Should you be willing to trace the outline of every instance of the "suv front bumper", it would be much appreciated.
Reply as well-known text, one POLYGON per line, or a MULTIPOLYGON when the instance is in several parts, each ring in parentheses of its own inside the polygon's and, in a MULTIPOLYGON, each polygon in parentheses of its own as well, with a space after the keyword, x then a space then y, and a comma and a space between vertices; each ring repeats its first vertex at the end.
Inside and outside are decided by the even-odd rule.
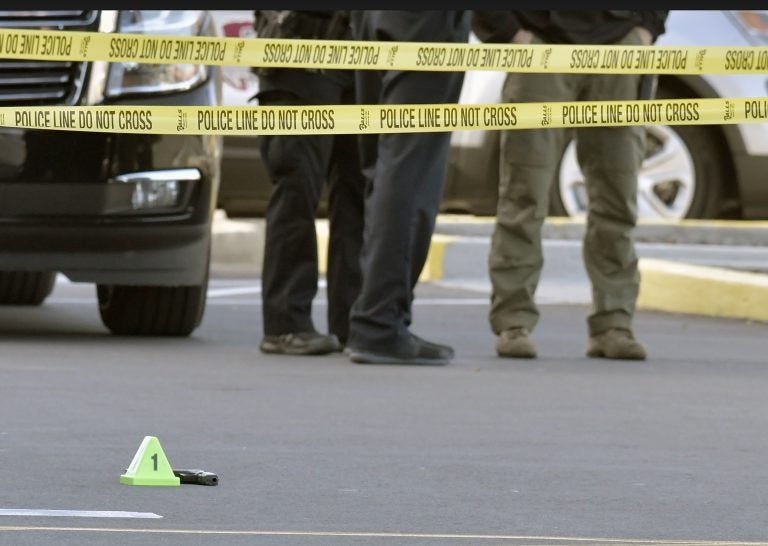
MULTIPOLYGON (((212 219, 219 185, 221 137, 201 135, 157 135, 26 130, 0 130, 0 271, 59 271, 74 281, 108 284, 180 286, 202 284, 206 278, 210 253, 212 219)), ((145 104, 211 104, 216 102, 216 78, 211 78, 204 85, 188 92, 153 98, 145 104)))

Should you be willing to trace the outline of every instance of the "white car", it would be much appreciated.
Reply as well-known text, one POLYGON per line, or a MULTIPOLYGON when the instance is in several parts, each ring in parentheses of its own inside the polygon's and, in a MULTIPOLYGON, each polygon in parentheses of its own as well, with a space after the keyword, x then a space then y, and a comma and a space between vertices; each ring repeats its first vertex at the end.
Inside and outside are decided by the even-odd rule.
MULTIPOLYGON (((740 218, 768 218, 768 182, 765 177, 768 166, 768 124, 733 125, 647 126, 647 148, 638 183, 638 208, 640 217, 663 219, 733 217, 740 218)), ((497 196, 499 150, 499 131, 459 131, 452 134, 452 152, 443 206, 444 210, 494 215, 497 196)), ((656 43, 671 46, 712 45, 765 46, 768 42, 768 12, 711 10, 707 11, 672 11, 667 21, 666 31, 656 43)), ((687 76, 660 75, 657 99, 688 98, 760 97, 767 93, 768 75, 721 75, 687 76)), ((575 156, 575 146, 572 140, 565 148, 551 197, 551 213, 557 215, 579 217, 585 215, 587 200, 583 177, 575 156)), ((499 103, 505 72, 472 71, 467 73, 460 99, 461 103, 499 103)))
MULTIPOLYGON (((737 218, 768 218, 768 183, 764 175, 768 170, 768 124, 700 126, 648 126, 647 154, 639 179, 639 212, 641 217, 665 219, 730 217, 737 218)), ((442 208, 443 212, 457 212, 493 216, 496 210, 499 152, 499 131, 457 131, 452 136, 452 149, 442 208)), ((768 11, 671 11, 664 33, 658 41, 659 45, 693 46, 698 45, 768 46, 768 11)), ((225 137, 219 205, 231 215, 263 215, 271 188, 252 137, 225 137)), ((709 98, 766 96, 768 75, 723 75, 683 76, 661 75, 659 79, 657 98, 709 98)), ((550 212, 554 215, 581 217, 586 211, 586 193, 581 172, 575 157, 575 147, 571 142, 564 150, 558 176, 553 186, 550 212)), ((499 103, 505 72, 472 71, 467 73, 460 99, 461 103, 499 103)), ((223 104, 244 105, 258 88, 257 78, 244 67, 224 67, 223 104)), ((253 11, 212 11, 222 36, 253 36, 253 11)))

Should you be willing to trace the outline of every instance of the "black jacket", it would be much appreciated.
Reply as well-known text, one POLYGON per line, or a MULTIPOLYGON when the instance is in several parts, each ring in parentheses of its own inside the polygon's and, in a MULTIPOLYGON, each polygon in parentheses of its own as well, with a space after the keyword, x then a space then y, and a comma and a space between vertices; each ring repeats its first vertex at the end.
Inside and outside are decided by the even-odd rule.
MULTIPOLYGON (((254 10, 254 27, 259 38, 302 39, 318 39, 339 40, 351 38, 348 11, 330 11, 254 10)), ((274 91, 289 92, 310 103, 323 103, 323 98, 337 96, 336 86, 349 84, 351 76, 342 73, 338 70, 330 70, 263 67, 252 67, 252 71, 259 77, 259 90, 256 96, 261 96, 265 93, 274 91)))
POLYGON ((474 11, 472 27, 474 32, 483 43, 510 43, 516 32, 522 28, 531 32, 547 43, 560 44, 610 44, 618 41, 636 26, 642 26, 650 31, 654 41, 664 32, 668 11, 651 11, 615 10, 591 11, 533 10, 529 11, 474 11))
POLYGON ((254 27, 259 38, 321 39, 338 40, 350 38, 349 11, 322 11, 254 10, 254 27))

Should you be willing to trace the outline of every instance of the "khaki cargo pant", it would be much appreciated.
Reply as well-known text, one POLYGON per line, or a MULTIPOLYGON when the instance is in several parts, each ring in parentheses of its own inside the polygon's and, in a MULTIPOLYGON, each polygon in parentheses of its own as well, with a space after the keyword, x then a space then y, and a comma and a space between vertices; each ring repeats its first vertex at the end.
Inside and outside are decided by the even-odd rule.
MULTIPOLYGON (((644 131, 641 126, 622 127, 593 127, 576 129, 577 157, 585 179, 589 203, 586 228, 582 249, 584 263, 592 285, 592 309, 587 321, 591 336, 612 327, 630 328, 639 289, 640 278, 633 237, 637 214, 637 176, 644 152, 644 131)), ((500 181, 497 215, 489 259, 489 272, 492 284, 490 323, 494 334, 515 327, 525 327, 532 332, 538 321, 539 312, 533 300, 543 266, 541 230, 549 209, 550 188, 556 178, 567 135, 563 129, 506 130, 501 136, 500 181)), ((501 95, 504 102, 542 102, 638 99, 639 75, 567 74, 523 74, 509 73, 501 95)), ((639 37, 633 30, 619 44, 641 45, 639 37)))

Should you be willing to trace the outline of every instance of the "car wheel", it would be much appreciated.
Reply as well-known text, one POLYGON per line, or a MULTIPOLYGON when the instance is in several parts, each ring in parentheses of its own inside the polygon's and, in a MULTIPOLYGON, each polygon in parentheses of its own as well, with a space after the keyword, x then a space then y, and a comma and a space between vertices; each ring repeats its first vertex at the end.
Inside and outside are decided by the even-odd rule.
POLYGON ((201 322, 205 306, 207 287, 207 283, 203 285, 170 287, 165 286, 96 285, 100 314, 103 323, 112 333, 120 335, 169 336, 188 336, 201 322))
POLYGON ((210 246, 209 248, 204 279, 201 285, 179 286, 145 286, 96 284, 100 315, 103 323, 113 334, 122 335, 155 336, 189 336, 201 323, 206 305, 210 259, 210 246))
POLYGON ((2 271, 0 274, 0 304, 7 305, 38 305, 42 304, 53 289, 55 278, 55 272, 50 272, 2 271))
MULTIPOLYGON (((721 182, 726 176, 726 162, 713 130, 706 126, 646 126, 646 150, 638 178, 638 218, 672 220, 686 218, 716 218, 720 211, 721 182)), ((560 165, 558 178, 553 185, 552 213, 556 215, 579 217, 585 217, 588 201, 584 178, 576 158, 575 139, 566 146, 560 165)), ((674 94, 660 88, 657 97, 661 99, 679 98, 674 94)))

